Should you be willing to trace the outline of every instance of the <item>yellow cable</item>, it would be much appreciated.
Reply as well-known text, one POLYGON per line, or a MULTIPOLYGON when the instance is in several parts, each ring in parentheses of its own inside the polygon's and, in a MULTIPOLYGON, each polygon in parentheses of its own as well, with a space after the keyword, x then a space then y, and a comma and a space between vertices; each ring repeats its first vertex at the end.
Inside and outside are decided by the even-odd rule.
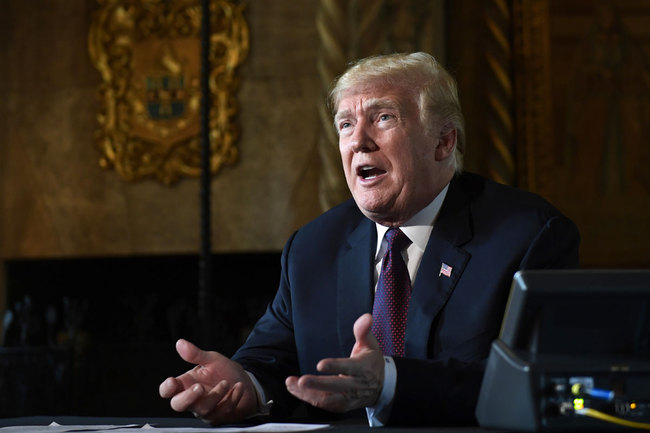
POLYGON ((613 416, 607 414, 591 408, 583 408, 585 409, 576 410, 575 413, 577 414, 595 418, 609 422, 632 428, 650 430, 650 423, 636 422, 613 416))

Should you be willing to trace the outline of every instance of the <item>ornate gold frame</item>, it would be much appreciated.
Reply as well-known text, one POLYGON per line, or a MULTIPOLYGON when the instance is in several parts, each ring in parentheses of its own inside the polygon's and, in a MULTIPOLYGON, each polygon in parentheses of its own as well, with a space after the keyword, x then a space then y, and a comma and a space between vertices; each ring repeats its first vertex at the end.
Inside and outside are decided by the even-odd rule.
MULTIPOLYGON (((102 79, 99 92, 102 107, 97 117, 99 125, 96 141, 102 153, 100 166, 114 169, 123 179, 129 181, 153 177, 165 184, 171 184, 183 176, 198 176, 200 172, 200 50, 201 8, 198 0, 98 0, 100 7, 94 16, 89 33, 89 54, 102 79)), ((213 175, 223 166, 237 161, 238 151, 234 144, 239 132, 232 120, 237 111, 234 95, 238 82, 236 70, 246 57, 249 49, 249 32, 240 7, 227 0, 210 0, 210 22, 209 83, 212 102, 209 115, 211 150, 210 168, 213 175)))

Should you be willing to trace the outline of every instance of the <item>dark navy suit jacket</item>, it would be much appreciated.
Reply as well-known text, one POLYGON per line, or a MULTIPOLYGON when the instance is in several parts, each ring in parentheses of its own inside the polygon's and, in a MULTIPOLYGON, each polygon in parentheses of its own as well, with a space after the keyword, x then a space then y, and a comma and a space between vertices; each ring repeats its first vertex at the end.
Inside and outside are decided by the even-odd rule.
MULTIPOLYGON (((405 358, 395 358, 397 370, 397 387, 389 424, 429 424, 474 423, 474 409, 490 344, 497 337, 514 273, 519 269, 577 267, 579 236, 576 226, 542 198, 467 173, 453 179, 427 245, 412 291, 406 333, 405 358), (451 267, 451 276, 439 274, 443 262, 451 267)), ((234 358, 257 377, 274 403, 273 415, 287 415, 299 402, 285 390, 284 380, 287 376, 316 373, 316 364, 323 358, 349 356, 354 343, 353 324, 358 317, 372 310, 374 291, 373 264, 377 241, 375 224, 364 216, 353 201, 349 200, 325 213, 293 234, 283 250, 281 282, 274 300, 234 358)))

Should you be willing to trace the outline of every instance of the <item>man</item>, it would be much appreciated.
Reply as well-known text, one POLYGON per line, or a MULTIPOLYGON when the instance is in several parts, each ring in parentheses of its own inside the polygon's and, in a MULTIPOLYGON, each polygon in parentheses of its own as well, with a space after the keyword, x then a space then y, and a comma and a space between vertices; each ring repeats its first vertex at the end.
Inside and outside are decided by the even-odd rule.
POLYGON ((464 137, 463 121, 454 81, 432 57, 423 53, 374 57, 357 62, 337 82, 330 95, 346 180, 353 197, 295 232, 283 250, 281 282, 276 297, 232 361, 215 352, 206 352, 181 339, 176 348, 183 359, 198 366, 161 384, 160 393, 176 411, 188 410, 210 423, 236 422, 262 413, 274 417, 288 416, 301 400, 329 412, 346 412, 366 408, 370 425, 474 423, 474 408, 490 343, 497 337, 513 274, 519 269, 577 267, 579 235, 575 225, 540 197, 461 172, 464 137))

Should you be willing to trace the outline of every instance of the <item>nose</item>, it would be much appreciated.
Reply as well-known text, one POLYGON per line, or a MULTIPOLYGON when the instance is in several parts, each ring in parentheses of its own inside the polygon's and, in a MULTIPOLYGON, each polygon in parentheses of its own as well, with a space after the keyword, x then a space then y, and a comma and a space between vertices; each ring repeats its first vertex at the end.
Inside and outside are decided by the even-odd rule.
POLYGON ((359 122, 355 127, 353 134, 349 138, 349 144, 352 151, 356 153, 363 152, 370 152, 376 150, 377 146, 373 138, 369 132, 367 127, 362 123, 364 122, 359 122))

